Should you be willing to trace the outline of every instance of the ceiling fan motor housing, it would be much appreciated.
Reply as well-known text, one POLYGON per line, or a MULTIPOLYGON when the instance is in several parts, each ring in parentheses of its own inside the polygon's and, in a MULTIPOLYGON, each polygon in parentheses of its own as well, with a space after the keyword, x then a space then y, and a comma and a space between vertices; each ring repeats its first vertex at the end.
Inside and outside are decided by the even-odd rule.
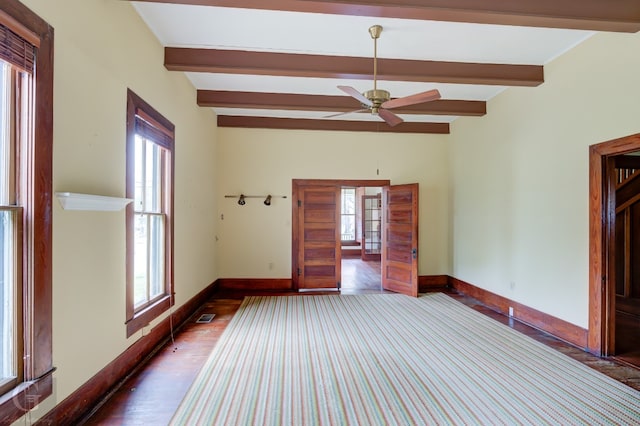
POLYGON ((380 89, 373 89, 375 90, 370 90, 363 93, 363 95, 373 103, 373 106, 363 105, 364 106, 371 109, 373 113, 377 113, 378 110, 383 103, 391 99, 390 92, 380 89))

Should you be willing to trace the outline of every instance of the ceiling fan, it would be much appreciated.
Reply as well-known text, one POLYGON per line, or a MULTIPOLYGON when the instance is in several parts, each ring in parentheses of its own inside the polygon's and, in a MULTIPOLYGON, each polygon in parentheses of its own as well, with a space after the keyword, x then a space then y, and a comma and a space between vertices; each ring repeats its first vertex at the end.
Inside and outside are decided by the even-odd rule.
POLYGON ((407 96, 401 98, 391 99, 390 92, 377 88, 377 41, 383 29, 381 25, 375 25, 369 28, 369 32, 374 41, 374 78, 373 82, 374 88, 363 93, 358 92, 354 87, 338 85, 337 87, 342 91, 359 101, 364 109, 333 115, 330 117, 358 112, 370 111, 372 114, 377 115, 385 121, 389 126, 394 126, 403 122, 403 119, 389 110, 394 108, 423 103, 440 99, 441 95, 436 89, 407 96))

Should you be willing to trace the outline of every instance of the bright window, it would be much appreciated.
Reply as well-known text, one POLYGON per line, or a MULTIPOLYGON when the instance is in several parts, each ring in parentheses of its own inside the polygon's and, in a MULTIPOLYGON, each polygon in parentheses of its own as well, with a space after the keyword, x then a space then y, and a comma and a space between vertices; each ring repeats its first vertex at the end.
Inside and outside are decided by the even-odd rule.
POLYGON ((29 73, 22 72, 7 62, 0 60, 0 336, 0 389, 14 386, 22 375, 19 362, 22 356, 21 345, 21 307, 19 302, 22 292, 20 273, 22 266, 21 243, 20 239, 23 219, 22 209, 17 200, 19 179, 16 161, 21 139, 25 133, 29 134, 27 124, 30 120, 30 105, 19 102, 21 90, 29 91, 31 77, 29 73))
POLYGON ((139 310, 164 294, 165 270, 165 234, 166 214, 162 208, 162 202, 164 192, 163 177, 163 167, 166 162, 166 150, 140 135, 136 135, 135 148, 135 175, 136 195, 134 203, 135 217, 134 272, 135 285, 134 292, 134 308, 139 310))
POLYGON ((53 28, 17 0, 3 0, 0 4, 0 419, 10 424, 52 392, 52 289, 51 274, 52 252, 52 180, 53 122, 53 28))
POLYGON ((341 241, 356 241, 356 188, 352 187, 343 187, 341 190, 341 241))
POLYGON ((127 291, 127 336, 131 335, 168 308, 173 302, 172 265, 173 155, 174 138, 172 124, 131 91, 128 93, 128 110, 129 118, 127 148, 127 196, 134 199, 132 206, 127 209, 127 252, 128 268, 127 291))

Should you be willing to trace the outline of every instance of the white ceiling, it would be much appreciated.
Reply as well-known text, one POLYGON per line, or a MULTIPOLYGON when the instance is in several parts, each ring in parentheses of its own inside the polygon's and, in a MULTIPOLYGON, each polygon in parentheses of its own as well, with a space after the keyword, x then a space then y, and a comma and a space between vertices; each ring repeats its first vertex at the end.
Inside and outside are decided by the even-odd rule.
MULTIPOLYGON (((374 24, 382 25, 384 29, 378 43, 378 57, 385 58, 507 64, 544 65, 593 35, 592 31, 495 25, 336 15, 140 2, 134 2, 134 7, 164 47, 182 47, 364 57, 373 57, 373 42, 367 29, 374 24)), ((197 89, 254 92, 287 93, 325 95, 344 95, 336 86, 341 83, 363 91, 372 89, 372 82, 364 80, 341 80, 335 79, 187 72, 187 76, 197 89)), ((443 99, 488 101, 503 90, 505 86, 408 82, 402 81, 380 81, 377 87, 390 91, 393 97, 401 97, 435 88, 441 92, 443 99)), ((324 118, 332 112, 236 109, 238 108, 213 108, 219 115, 232 115, 295 118, 324 118)), ((436 122, 452 122, 456 116, 414 115, 400 115, 405 121, 436 122)), ((380 120, 376 117, 363 113, 340 116, 346 120, 380 120)))

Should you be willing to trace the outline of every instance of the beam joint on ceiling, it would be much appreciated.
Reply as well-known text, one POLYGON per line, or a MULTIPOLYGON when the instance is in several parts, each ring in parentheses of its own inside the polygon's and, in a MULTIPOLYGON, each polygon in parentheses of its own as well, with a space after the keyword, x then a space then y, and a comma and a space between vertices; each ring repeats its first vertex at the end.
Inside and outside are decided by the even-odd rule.
POLYGON ((364 131, 380 133, 414 133, 437 134, 449 134, 450 129, 449 123, 427 123, 405 122, 392 127, 383 122, 365 121, 326 120, 279 118, 244 116, 230 116, 220 115, 216 118, 218 127, 244 128, 277 129, 301 130, 364 131))
POLYGON ((410 19, 539 27, 575 29, 614 32, 640 32, 640 3, 636 0, 582 0, 578 1, 546 0, 485 0, 481 1, 455 0, 333 0, 326 1, 294 0, 267 1, 263 0, 141 0, 147 2, 197 5, 283 11, 410 19))
MULTIPOLYGON (((197 102, 199 106, 204 107, 234 108, 251 109, 320 111, 333 112, 347 112, 355 110, 360 107, 357 101, 348 96, 305 95, 301 94, 275 93, 245 92, 202 90, 197 90, 197 102)), ((465 116, 484 116, 486 112, 486 101, 454 100, 441 100, 434 101, 393 109, 396 114, 444 115, 465 116)))
MULTIPOLYGON (((348 79, 373 79, 372 58, 262 52, 209 49, 165 47, 165 67, 171 71, 220 73, 235 74, 348 79)), ((515 86, 538 86, 544 82, 544 71, 543 66, 432 61, 390 59, 378 58, 378 80, 421 82, 515 86)))

